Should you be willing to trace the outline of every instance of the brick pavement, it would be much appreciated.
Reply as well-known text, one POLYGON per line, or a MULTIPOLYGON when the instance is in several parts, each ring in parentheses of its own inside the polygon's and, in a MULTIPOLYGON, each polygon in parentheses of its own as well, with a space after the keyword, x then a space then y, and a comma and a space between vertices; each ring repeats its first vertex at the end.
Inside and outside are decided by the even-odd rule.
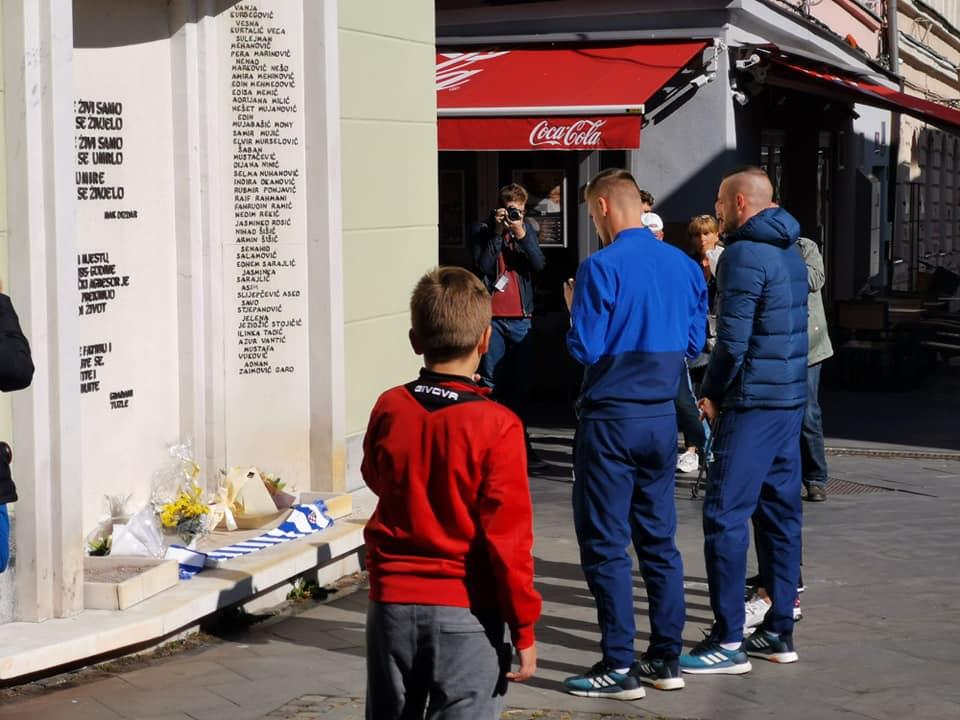
MULTIPOLYGON (((960 717, 960 691, 955 680, 960 666, 960 585, 956 563, 957 518, 960 514, 960 461, 831 456, 832 477, 886 487, 890 492, 831 497, 826 504, 806 505, 804 619, 795 631, 801 662, 783 667, 757 661, 751 674, 738 677, 688 677, 686 690, 670 693, 649 690, 645 699, 632 703, 574 698, 562 693, 561 680, 598 660, 595 610, 578 565, 569 506, 569 431, 541 429, 534 435, 546 458, 558 464, 556 473, 531 480, 536 510, 537 585, 544 597, 544 614, 538 628, 540 671, 530 684, 510 687, 506 717, 591 720, 602 717, 807 720, 951 719, 960 717)), ((260 718, 359 718, 364 686, 363 629, 366 599, 360 591, 306 609, 293 617, 278 617, 183 653, 83 678, 72 687, 28 687, 15 696, 0 690, 0 720, 116 720, 240 720, 260 718)), ((688 613, 685 642, 692 646, 710 620, 703 565, 700 503, 678 488, 679 542, 686 566, 688 613)), ((638 649, 647 638, 645 593, 637 576, 638 649)))

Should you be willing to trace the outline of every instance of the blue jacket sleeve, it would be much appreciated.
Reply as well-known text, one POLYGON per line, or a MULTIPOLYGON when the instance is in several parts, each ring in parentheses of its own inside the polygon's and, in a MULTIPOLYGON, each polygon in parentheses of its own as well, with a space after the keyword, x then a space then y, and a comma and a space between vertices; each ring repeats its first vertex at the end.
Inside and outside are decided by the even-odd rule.
POLYGON ((755 317, 765 282, 765 273, 758 259, 747 249, 733 245, 723 253, 718 268, 718 290, 719 302, 717 322, 717 338, 701 389, 701 395, 717 402, 722 402, 724 396, 740 371, 750 342, 755 317))
POLYGON ((540 247, 538 233, 529 223, 524 222, 525 233, 525 237, 516 243, 520 251, 526 258, 529 265, 529 269, 533 272, 539 272, 543 270, 546 264, 545 257, 540 247))
POLYGON ((577 272, 574 295, 571 310, 571 327, 567 335, 567 344, 570 354, 583 365, 593 365, 605 354, 605 342, 610 315, 614 304, 615 290, 614 281, 604 269, 590 259, 586 259, 581 265, 577 272))
POLYGON ((707 313, 708 308, 707 287, 701 271, 698 266, 693 275, 693 288, 696 298, 691 311, 691 322, 688 335, 688 345, 686 351, 686 358, 693 360, 703 351, 706 339, 707 313))
POLYGON ((502 248, 502 240, 497 234, 489 220, 476 223, 471 229, 471 236, 470 240, 475 270, 489 285, 497 278, 497 260, 502 248))

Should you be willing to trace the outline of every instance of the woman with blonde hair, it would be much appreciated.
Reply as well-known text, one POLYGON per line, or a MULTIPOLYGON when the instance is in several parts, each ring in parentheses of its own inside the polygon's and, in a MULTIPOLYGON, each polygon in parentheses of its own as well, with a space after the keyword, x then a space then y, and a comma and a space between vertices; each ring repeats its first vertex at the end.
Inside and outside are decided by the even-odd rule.
POLYGON ((707 341, 700 355, 688 364, 681 379, 676 404, 679 431, 683 432, 686 450, 678 455, 677 466, 678 471, 688 473, 699 471, 701 461, 710 431, 709 425, 701 419, 697 407, 692 374, 698 381, 709 359, 709 353, 715 338, 715 325, 713 308, 716 292, 715 283, 716 261, 722 248, 719 243, 719 228, 716 219, 710 215, 700 215, 692 218, 688 226, 688 243, 685 251, 702 267, 708 287, 707 341))

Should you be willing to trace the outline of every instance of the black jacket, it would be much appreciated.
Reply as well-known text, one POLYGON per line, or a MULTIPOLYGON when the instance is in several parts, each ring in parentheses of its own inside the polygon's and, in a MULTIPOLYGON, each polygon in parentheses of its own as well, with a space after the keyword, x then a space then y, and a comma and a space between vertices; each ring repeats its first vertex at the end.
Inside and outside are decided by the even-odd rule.
MULTIPOLYGON (((498 258, 503 248, 503 239, 497 232, 497 225, 492 216, 486 220, 476 223, 471 230, 471 247, 476 272, 491 293, 495 292, 494 286, 498 279, 498 258)), ((534 298, 532 273, 541 271, 547 262, 539 246, 538 233, 526 220, 524 224, 526 232, 525 237, 516 243, 517 251, 520 261, 515 269, 520 280, 519 287, 523 311, 526 316, 532 316, 534 307, 534 298)))
MULTIPOLYGON (((0 390, 5 392, 27 388, 32 380, 34 370, 28 341, 21 331, 18 318, 9 297, 0 293, 0 390)), ((0 505, 17 501, 16 489, 11 476, 9 463, 5 454, 0 452, 0 505)))

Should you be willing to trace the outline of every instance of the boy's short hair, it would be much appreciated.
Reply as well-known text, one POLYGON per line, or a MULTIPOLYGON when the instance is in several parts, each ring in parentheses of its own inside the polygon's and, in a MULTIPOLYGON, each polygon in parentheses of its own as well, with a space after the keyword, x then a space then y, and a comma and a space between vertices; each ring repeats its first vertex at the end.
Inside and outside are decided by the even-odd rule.
POLYGON ((485 330, 491 323, 492 311, 490 294, 479 279, 472 273, 460 267, 439 267, 425 274, 418 282, 411 297, 410 305, 412 330, 420 349, 428 363, 445 362, 468 355, 476 348, 485 330))
POLYGON ((526 206, 528 198, 528 193, 524 187, 516 183, 511 183, 501 188, 499 192, 499 199, 501 206, 505 206, 507 202, 514 201, 526 206))
POLYGON ((584 200, 589 203, 599 196, 606 195, 618 191, 626 191, 626 196, 632 196, 631 200, 635 199, 642 202, 642 192, 632 174, 625 169, 611 168, 597 173, 589 182, 584 189, 584 200))

